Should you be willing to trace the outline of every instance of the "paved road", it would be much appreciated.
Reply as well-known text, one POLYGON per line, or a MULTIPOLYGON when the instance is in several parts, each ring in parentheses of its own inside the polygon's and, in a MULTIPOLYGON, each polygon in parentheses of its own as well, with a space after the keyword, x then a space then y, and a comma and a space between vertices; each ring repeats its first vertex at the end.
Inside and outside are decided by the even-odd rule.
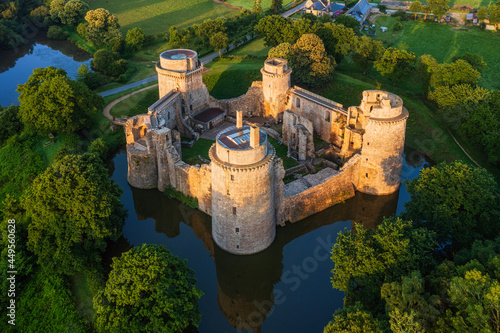
MULTIPOLYGON (((156 75, 130 84, 124 86, 99 93, 100 96, 104 97, 112 95, 132 88, 151 82, 156 81, 159 77, 156 75)), ((288 17, 292 15, 300 10, 304 7, 305 3, 302 4, 290 10, 289 10, 282 14, 283 17, 288 17)), ((219 56, 218 51, 210 55, 200 59, 203 64, 208 63, 219 56)), ((233 43, 229 47, 229 51, 236 47, 233 43)), ((251 36, 247 36, 247 42, 251 40, 251 36)))

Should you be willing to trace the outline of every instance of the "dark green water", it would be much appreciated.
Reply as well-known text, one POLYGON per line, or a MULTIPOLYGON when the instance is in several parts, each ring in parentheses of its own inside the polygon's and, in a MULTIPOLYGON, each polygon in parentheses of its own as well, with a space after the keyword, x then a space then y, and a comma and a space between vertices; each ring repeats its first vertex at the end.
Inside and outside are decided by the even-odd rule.
POLYGON ((91 54, 84 51, 79 48, 74 44, 66 40, 58 41, 48 39, 40 33, 35 40, 28 43, 13 50, 0 50, 0 106, 19 105, 17 89, 17 85, 25 83, 35 68, 44 68, 50 66, 64 69, 70 77, 75 78, 76 76, 78 67, 83 63, 90 65, 91 54))
MULTIPOLYGON (((347 201, 299 222, 278 228, 276 238, 272 246, 259 254, 248 256, 238 256, 230 254, 217 247, 211 238, 211 217, 169 198, 156 190, 139 190, 128 185, 126 178, 127 171, 126 154, 122 151, 113 158, 112 177, 124 190, 121 200, 129 211, 123 231, 124 239, 109 249, 106 261, 133 246, 149 243, 165 245, 174 254, 188 261, 188 266, 196 271, 197 285, 205 294, 200 300, 200 309, 202 316, 198 332, 240 332, 244 331, 267 332, 321 332, 335 310, 343 305, 343 292, 331 288, 330 277, 333 266, 329 253, 340 230, 351 229, 352 223, 358 222, 368 227, 375 227, 383 217, 399 214, 409 197, 404 184, 396 194, 381 197, 359 194, 347 201)), ((403 179, 417 178, 419 170, 427 163, 415 154, 409 154, 415 161, 405 161, 403 179)))

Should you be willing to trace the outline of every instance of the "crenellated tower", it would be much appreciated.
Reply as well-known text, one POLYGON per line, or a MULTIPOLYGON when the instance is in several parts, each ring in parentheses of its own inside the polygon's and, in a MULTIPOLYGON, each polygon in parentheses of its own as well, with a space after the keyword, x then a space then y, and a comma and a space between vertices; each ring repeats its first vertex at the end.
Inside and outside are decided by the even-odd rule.
POLYGON ((287 60, 279 58, 273 58, 265 61, 264 66, 261 70, 262 76, 262 82, 264 101, 265 116, 270 116, 276 119, 286 110, 286 94, 291 85, 291 76, 292 70, 288 65, 287 60))
POLYGON ((203 66, 196 52, 192 50, 182 49, 172 49, 164 52, 160 54, 160 59, 156 64, 156 70, 158 74, 159 94, 160 99, 172 91, 178 91, 182 93, 183 106, 183 114, 191 114, 207 106, 208 96, 208 91, 202 80, 202 76, 203 66))
POLYGON ((361 153, 361 160, 358 190, 361 192, 374 195, 383 195, 395 192, 400 187, 404 153, 404 146, 406 125, 406 121, 408 117, 408 112, 403 106, 403 102, 401 98, 393 94, 387 92, 376 90, 363 91, 363 98, 359 108, 367 118, 361 153))
MULTIPOLYGON (((224 250, 234 254, 251 254, 259 252, 267 248, 274 241, 276 224, 276 207, 274 162, 276 157, 274 149, 268 142, 267 134, 255 126, 241 125, 241 120, 237 120, 237 125, 226 128, 217 135, 216 142, 209 151, 212 171, 212 229, 214 241, 224 250)), ((237 112, 238 117, 241 117, 241 113, 237 112)))

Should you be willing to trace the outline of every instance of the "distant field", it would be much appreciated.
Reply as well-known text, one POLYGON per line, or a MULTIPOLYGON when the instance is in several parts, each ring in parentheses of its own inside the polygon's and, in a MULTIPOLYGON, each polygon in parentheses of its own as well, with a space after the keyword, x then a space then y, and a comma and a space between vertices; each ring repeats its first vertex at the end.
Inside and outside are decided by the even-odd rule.
MULTIPOLYGON (((227 2, 230 4, 241 7, 247 9, 252 9, 254 1, 252 0, 228 0, 227 2)), ((263 10, 269 9, 271 5, 272 1, 273 0, 262 0, 261 3, 263 10)), ((294 0, 283 0, 283 6, 284 6, 293 1, 294 0)))
POLYGON ((136 27, 140 27, 148 34, 157 34, 167 32, 170 26, 175 25, 182 28, 193 24, 202 22, 209 18, 214 19, 218 17, 226 17, 236 15, 239 11, 230 9, 223 5, 216 4, 210 0, 166 0, 162 1, 150 0, 90 0, 90 5, 91 9, 104 8, 108 10, 113 14, 117 15, 123 33, 132 28, 136 27))
MULTIPOLYGON (((414 53, 418 56, 424 54, 430 54, 440 62, 449 62, 455 56, 459 56, 466 52, 476 53, 482 56, 487 64, 487 66, 480 80, 480 84, 489 89, 500 89, 500 59, 499 55, 500 49, 500 34, 494 32, 469 28, 466 30, 459 30, 455 27, 441 24, 413 22, 403 22, 404 28, 402 32, 393 33, 390 31, 383 33, 378 30, 375 38, 392 44, 399 48, 403 48, 414 53)), ((393 23, 393 18, 387 17, 378 17, 376 21, 377 29, 383 24, 391 28, 393 23)))

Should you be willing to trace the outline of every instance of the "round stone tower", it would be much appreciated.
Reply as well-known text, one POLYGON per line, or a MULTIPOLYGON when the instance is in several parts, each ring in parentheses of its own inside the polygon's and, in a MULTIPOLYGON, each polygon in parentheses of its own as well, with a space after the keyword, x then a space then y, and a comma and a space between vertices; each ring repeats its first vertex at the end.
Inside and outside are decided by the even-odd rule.
POLYGON ((238 125, 227 128, 220 132, 216 138, 216 142, 211 148, 209 152, 212 168, 212 232, 214 241, 224 250, 234 254, 251 254, 259 252, 267 248, 274 241, 276 224, 275 219, 274 173, 273 162, 275 158, 275 151, 268 142, 266 133, 262 131, 257 127, 243 126, 239 120, 238 125))
POLYGON ((291 86, 291 77, 292 69, 287 65, 287 60, 279 58, 273 58, 265 61, 264 66, 261 70, 262 78, 264 101, 266 116, 270 116, 277 118, 285 110, 286 96, 286 92, 291 86))
POLYGON ((156 64, 156 70, 158 74, 159 94, 160 99, 173 90, 181 92, 185 103, 186 110, 192 110, 196 108, 207 101, 208 96, 208 92, 202 80, 202 74, 203 66, 196 52, 192 50, 182 49, 172 49, 164 52, 160 54, 160 60, 156 64))
POLYGON ((375 90, 363 91, 363 99, 359 107, 364 114, 369 116, 367 121, 363 138, 361 157, 361 161, 358 190, 361 192, 374 195, 383 195, 395 192, 400 187, 403 161, 406 121, 408 117, 408 112, 403 106, 403 102, 401 98, 393 94, 382 91, 375 90))

